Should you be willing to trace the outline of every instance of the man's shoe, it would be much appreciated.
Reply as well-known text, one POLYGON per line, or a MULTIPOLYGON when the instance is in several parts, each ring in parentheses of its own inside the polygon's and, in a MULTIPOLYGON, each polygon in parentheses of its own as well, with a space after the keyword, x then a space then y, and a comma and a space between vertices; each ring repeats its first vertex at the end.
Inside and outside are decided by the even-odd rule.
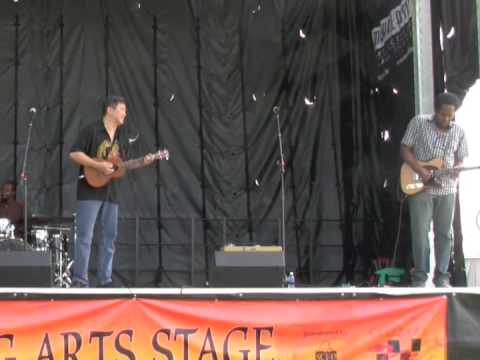
POLYGON ((98 284, 97 287, 100 288, 115 288, 114 284, 113 286, 113 281, 109 281, 109 282, 101 284, 98 284))
POLYGON ((84 283, 77 280, 73 280, 71 284, 71 288, 88 288, 88 285, 84 283))
POLYGON ((426 282, 418 281, 413 281, 411 285, 413 287, 422 288, 426 287, 426 282))

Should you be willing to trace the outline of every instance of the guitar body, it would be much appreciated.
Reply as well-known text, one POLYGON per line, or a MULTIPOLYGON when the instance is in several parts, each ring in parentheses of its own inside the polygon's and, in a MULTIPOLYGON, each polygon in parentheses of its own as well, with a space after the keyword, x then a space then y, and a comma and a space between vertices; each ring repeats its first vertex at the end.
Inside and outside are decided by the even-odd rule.
POLYGON ((102 162, 111 162, 114 166, 115 170, 112 174, 106 175, 100 172, 96 169, 91 167, 85 167, 84 170, 85 177, 88 184, 93 187, 98 188, 102 187, 106 185, 113 179, 119 178, 125 175, 126 171, 124 167, 116 166, 122 163, 122 159, 118 156, 111 156, 106 160, 96 160, 102 162))
MULTIPOLYGON (((98 188, 105 186, 112 180, 124 176, 127 170, 143 167, 147 165, 145 162, 143 157, 141 158, 126 161, 122 161, 121 157, 115 154, 111 154, 107 160, 103 160, 95 159, 99 162, 107 162, 113 164, 114 168, 114 172, 108 175, 106 175, 94 168, 90 167, 84 167, 84 173, 86 181, 91 187, 98 188)), ((148 154, 151 156, 150 161, 157 160, 168 160, 170 155, 168 150, 164 149, 165 150, 160 150, 153 154, 148 154)))
MULTIPOLYGON (((401 168, 400 175, 400 185, 403 192, 407 195, 413 195, 419 192, 424 190, 426 186, 430 186, 434 184, 434 180, 433 179, 426 184, 424 184, 421 178, 407 163, 403 163, 401 168)), ((434 159, 429 161, 418 161, 424 168, 431 170, 440 170, 443 166, 443 159, 434 159)))

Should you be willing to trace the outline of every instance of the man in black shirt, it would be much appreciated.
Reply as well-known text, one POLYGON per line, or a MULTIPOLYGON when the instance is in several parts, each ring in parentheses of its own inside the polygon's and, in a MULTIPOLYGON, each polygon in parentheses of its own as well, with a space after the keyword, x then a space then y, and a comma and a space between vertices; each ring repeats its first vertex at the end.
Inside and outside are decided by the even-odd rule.
MULTIPOLYGON (((127 112, 126 102, 124 98, 119 96, 108 96, 105 102, 102 122, 96 122, 84 128, 80 133, 70 152, 70 159, 81 166, 77 190, 77 209, 76 213, 77 233, 72 274, 72 286, 79 287, 89 287, 88 267, 94 228, 98 216, 100 215, 101 227, 101 236, 98 256, 97 273, 98 287, 110 287, 112 283, 112 266, 115 247, 114 243, 117 236, 118 218, 118 205, 116 185, 114 181, 107 180, 117 171, 112 159, 123 156, 122 147, 119 138, 120 128, 124 123, 127 112), (90 172, 97 176, 107 178, 106 184, 102 186, 94 185, 86 175, 90 172)), ((154 159, 153 155, 149 154, 142 159, 145 165, 150 164, 154 159)))

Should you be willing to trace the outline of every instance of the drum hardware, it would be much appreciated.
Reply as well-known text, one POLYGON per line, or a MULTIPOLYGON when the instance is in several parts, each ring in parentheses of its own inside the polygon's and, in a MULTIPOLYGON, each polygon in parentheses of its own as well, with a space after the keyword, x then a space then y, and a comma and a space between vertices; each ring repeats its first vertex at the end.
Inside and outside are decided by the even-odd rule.
POLYGON ((69 259, 71 258, 67 257, 68 263, 66 264, 64 272, 62 274, 62 280, 64 285, 63 287, 67 288, 71 287, 72 281, 71 276, 71 272, 70 270, 73 265, 74 261, 69 259))
POLYGON ((9 219, 7 218, 0 218, 0 230, 1 232, 5 232, 7 228, 10 223, 9 219))
POLYGON ((45 225, 43 226, 32 226, 32 230, 31 232, 33 240, 33 247, 35 251, 46 251, 50 252, 53 266, 53 284, 57 287, 71 287, 70 268, 73 262, 69 256, 68 249, 69 239, 68 234, 71 230, 70 227, 64 226, 51 226, 45 225))
POLYGON ((49 249, 49 233, 47 229, 45 228, 35 228, 32 230, 33 240, 33 247, 35 251, 48 251, 49 249))
POLYGON ((8 218, 0 218, 0 241, 7 239, 15 239, 15 233, 14 235, 15 230, 15 226, 12 224, 8 218))
POLYGON ((69 265, 70 267, 72 262, 69 258, 68 253, 68 237, 64 233, 60 232, 60 233, 53 234, 50 243, 50 248, 52 255, 52 261, 54 265, 54 284, 59 287, 70 287, 71 283, 69 272, 69 265))

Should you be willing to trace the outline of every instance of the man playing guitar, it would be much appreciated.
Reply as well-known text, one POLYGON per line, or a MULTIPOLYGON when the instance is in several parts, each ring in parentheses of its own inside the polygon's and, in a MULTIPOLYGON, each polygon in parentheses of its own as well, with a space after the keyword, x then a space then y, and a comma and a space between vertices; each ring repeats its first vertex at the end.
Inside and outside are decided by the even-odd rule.
POLYGON ((458 175, 464 160, 468 153, 466 137, 463 129, 454 122, 454 116, 460 100, 452 93, 441 93, 435 100, 435 113, 431 115, 417 115, 410 122, 401 143, 400 154, 403 160, 421 179, 424 184, 428 184, 434 175, 432 170, 422 165, 422 163, 434 159, 441 159, 444 167, 451 170, 436 178, 435 182, 436 186, 428 186, 408 198, 410 215, 410 222, 414 268, 412 274, 412 286, 425 287, 429 271, 429 258, 430 252, 429 237, 430 225, 433 220, 435 256, 436 267, 433 282, 438 287, 449 287, 449 276, 448 271, 452 242, 452 228, 458 175))
MULTIPOLYGON (((74 262, 72 270, 72 287, 89 287, 88 270, 94 227, 97 217, 99 217, 101 228, 101 236, 98 256, 97 273, 97 284, 101 287, 112 287, 112 265, 115 248, 114 244, 117 236, 118 214, 118 206, 117 191, 115 181, 107 181, 104 186, 95 187, 90 185, 85 176, 87 168, 107 177, 113 174, 117 169, 113 162, 107 161, 113 157, 122 157, 122 148, 119 140, 120 128, 124 123, 127 112, 126 100, 119 96, 108 96, 104 104, 102 121, 91 124, 85 127, 80 133, 70 152, 70 159, 80 165, 80 176, 78 181, 76 214, 77 232, 74 252, 74 262)), ((151 164, 155 159, 154 154, 147 154, 141 161, 143 166, 151 164)))

